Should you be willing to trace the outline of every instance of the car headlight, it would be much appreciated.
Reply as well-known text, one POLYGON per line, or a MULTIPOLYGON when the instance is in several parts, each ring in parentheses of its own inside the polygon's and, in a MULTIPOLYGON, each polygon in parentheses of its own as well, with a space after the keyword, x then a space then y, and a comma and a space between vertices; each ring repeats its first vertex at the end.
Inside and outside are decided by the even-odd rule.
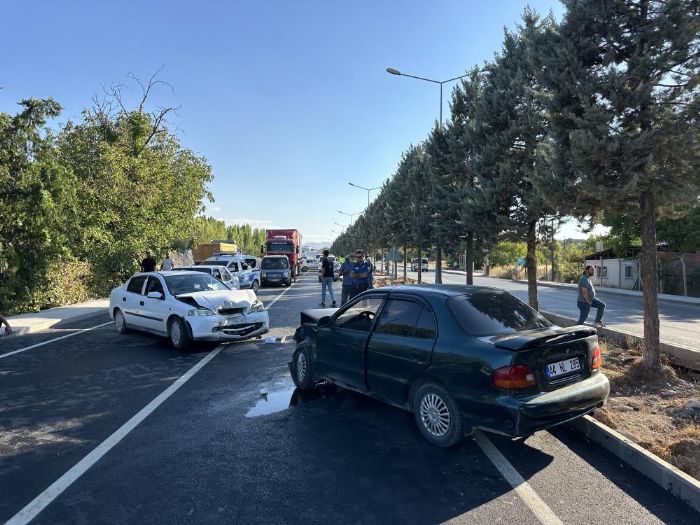
POLYGON ((288 277, 289 275, 289 270, 285 270, 284 273, 284 277, 288 277))
POLYGON ((261 312, 265 310, 264 305, 261 300, 256 300, 251 306, 250 311, 253 312, 261 312))
POLYGON ((261 277, 266 278, 264 277, 268 277, 267 276, 266 272, 261 272, 261 277))
POLYGON ((187 314, 189 316, 213 316, 218 315, 217 313, 207 308, 202 307, 194 309, 190 309, 187 314))

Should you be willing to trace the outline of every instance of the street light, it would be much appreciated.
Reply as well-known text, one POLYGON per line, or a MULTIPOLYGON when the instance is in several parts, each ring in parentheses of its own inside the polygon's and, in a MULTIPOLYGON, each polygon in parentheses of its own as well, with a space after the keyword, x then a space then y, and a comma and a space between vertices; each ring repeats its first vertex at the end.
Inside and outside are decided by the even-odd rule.
POLYGON ((349 216, 350 218, 350 225, 352 225, 353 221, 353 217, 362 213, 360 212, 354 213, 350 213, 344 212, 339 210, 338 213, 349 216))
POLYGON ((439 81, 422 77, 412 75, 403 73, 397 69, 389 67, 385 69, 388 73, 396 76, 402 76, 421 80, 437 84, 439 84, 440 88, 440 126, 442 126, 443 98, 443 85, 450 82, 469 76, 467 74, 445 80, 443 81, 439 81))
POLYGON ((380 187, 376 187, 368 188, 358 185, 355 184, 351 182, 348 182, 349 185, 359 189, 362 189, 367 191, 367 205, 369 208, 370 200, 370 191, 378 189, 380 189, 380 187))

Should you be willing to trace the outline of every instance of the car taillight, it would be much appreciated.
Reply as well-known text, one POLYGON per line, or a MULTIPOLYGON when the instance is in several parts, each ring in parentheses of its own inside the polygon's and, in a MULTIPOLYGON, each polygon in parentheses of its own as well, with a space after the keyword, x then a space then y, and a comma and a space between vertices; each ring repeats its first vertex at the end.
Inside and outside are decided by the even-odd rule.
POLYGON ((603 363, 600 346, 596 346, 593 351, 591 364, 591 368, 592 370, 597 369, 601 367, 603 363))
POLYGON ((493 371, 491 375, 492 383, 495 387, 506 389, 521 389, 536 386, 536 381, 534 372, 528 367, 520 365, 512 365, 499 368, 493 371))

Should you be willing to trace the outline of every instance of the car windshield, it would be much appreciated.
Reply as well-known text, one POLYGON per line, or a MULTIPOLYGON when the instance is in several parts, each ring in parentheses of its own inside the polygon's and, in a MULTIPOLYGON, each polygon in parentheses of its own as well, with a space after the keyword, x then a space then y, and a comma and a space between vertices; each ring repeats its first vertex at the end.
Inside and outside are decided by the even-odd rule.
POLYGON ((171 294, 175 296, 190 293, 217 290, 230 290, 223 283, 207 274, 193 274, 173 275, 165 277, 166 284, 171 294))
POLYGON ((278 258, 263 258, 261 267, 264 269, 288 269, 288 261, 286 257, 284 258, 280 257, 278 258))
POLYGON ((467 333, 474 336, 499 335, 517 332, 525 330, 551 327, 551 323, 529 306, 507 292, 495 291, 479 291, 473 293, 450 298, 447 303, 449 308, 458 322, 467 333))
POLYGON ((294 248, 292 244, 286 243, 268 243, 267 248, 269 252, 293 253, 295 252, 294 248))

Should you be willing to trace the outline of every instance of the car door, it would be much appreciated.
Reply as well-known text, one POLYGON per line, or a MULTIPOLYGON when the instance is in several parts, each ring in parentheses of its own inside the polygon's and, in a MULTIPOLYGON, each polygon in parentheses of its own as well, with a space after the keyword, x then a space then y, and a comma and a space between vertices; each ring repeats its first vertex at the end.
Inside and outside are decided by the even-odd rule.
POLYGON ((365 352, 366 344, 377 314, 380 310, 386 294, 376 294, 369 297, 364 297, 350 303, 335 315, 329 324, 320 327, 316 340, 316 358, 315 365, 319 374, 346 386, 362 391, 366 391, 365 372, 365 352))
POLYGON ((425 302, 409 297, 395 297, 393 294, 383 309, 369 340, 367 348, 367 383, 370 392, 395 403, 402 404, 406 401, 407 387, 412 378, 424 371, 429 365, 431 356, 437 333, 433 312, 425 302))
POLYGON ((120 308, 123 312, 126 323, 130 326, 137 328, 143 326, 142 320, 139 315, 140 303, 142 299, 142 292, 148 275, 136 275, 130 279, 124 292, 121 299, 120 308))
POLYGON ((167 333, 166 323, 170 309, 166 298, 163 284, 159 277, 152 275, 149 276, 140 301, 140 316, 142 320, 143 326, 149 330, 160 333, 167 333), (160 298, 148 297, 148 293, 160 293, 160 298))

